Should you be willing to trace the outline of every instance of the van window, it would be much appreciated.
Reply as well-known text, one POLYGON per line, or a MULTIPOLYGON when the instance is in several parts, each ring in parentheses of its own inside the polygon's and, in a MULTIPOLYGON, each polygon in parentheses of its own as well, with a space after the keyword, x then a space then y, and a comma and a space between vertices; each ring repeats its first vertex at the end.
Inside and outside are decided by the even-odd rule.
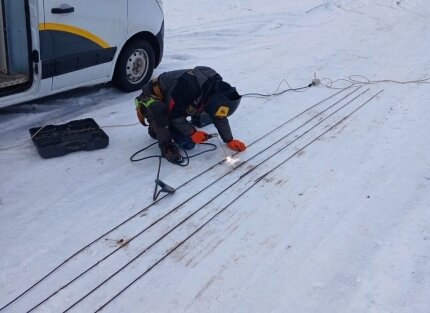
POLYGON ((30 81, 29 49, 28 44, 27 21, 25 1, 9 0, 1 0, 0 17, 0 93, 5 90, 14 89, 30 81))

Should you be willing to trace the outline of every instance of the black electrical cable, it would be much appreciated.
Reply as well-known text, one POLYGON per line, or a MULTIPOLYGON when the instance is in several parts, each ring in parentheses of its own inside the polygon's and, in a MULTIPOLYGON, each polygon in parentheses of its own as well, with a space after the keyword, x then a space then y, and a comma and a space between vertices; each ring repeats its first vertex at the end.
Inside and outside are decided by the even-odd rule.
MULTIPOLYGON (((211 148, 189 156, 186 152, 187 151, 183 150, 185 154, 185 159, 187 159, 188 161, 186 164, 175 163, 178 165, 183 167, 188 166, 189 163, 189 159, 193 158, 208 152, 214 151, 218 148, 215 144, 209 143, 202 143, 201 146, 210 146, 211 148)), ((145 151, 151 147, 159 143, 157 141, 140 150, 136 152, 130 157, 130 161, 135 162, 137 162, 153 158, 164 158, 164 156, 160 155, 152 155, 136 159, 135 158, 137 155, 145 151)))
POLYGON ((275 91, 274 93, 270 94, 254 93, 250 93, 242 94, 241 97, 268 97, 281 95, 287 92, 291 91, 300 92, 305 91, 314 86, 318 84, 314 81, 312 81, 309 85, 302 87, 294 88, 290 88, 283 90, 279 92, 275 91))
MULTIPOLYGON (((133 162, 137 162, 149 159, 155 158, 159 159, 157 174, 155 181, 155 185, 153 197, 153 201, 156 201, 160 194, 166 190, 162 189, 158 190, 160 182, 161 163, 164 156, 160 155, 152 155, 136 159, 135 158, 137 155, 145 151, 156 144, 158 144, 158 141, 155 142, 140 150, 133 154, 129 159, 133 162)), ((184 148, 183 151, 186 156, 182 156, 182 160, 186 160, 185 163, 174 163, 179 166, 184 167, 188 166, 191 158, 213 151, 217 149, 217 145, 210 143, 202 143, 201 145, 209 146, 210 148, 190 156, 184 148)))

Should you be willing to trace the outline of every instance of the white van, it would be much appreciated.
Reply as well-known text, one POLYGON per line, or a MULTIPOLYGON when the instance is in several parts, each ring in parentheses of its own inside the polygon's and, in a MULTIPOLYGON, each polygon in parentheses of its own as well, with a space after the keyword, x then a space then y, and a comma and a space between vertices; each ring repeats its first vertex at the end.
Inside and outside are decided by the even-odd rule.
POLYGON ((149 80, 155 67, 161 62, 163 53, 164 19, 160 0, 0 0, 0 107, 27 101, 45 96, 79 87, 107 82, 112 80, 124 91, 136 91, 149 80))

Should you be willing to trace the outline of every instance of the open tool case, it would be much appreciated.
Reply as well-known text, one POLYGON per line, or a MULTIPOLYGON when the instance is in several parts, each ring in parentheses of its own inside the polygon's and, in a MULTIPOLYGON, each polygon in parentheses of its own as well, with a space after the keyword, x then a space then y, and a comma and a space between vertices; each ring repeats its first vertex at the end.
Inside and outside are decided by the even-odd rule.
POLYGON ((107 147, 109 143, 109 138, 93 119, 87 118, 88 119, 77 120, 61 125, 48 125, 42 128, 31 128, 29 131, 32 138, 33 142, 42 158, 50 158, 62 156, 71 152, 80 151, 88 151, 107 147), (37 133, 40 129, 42 130, 38 133, 37 133))

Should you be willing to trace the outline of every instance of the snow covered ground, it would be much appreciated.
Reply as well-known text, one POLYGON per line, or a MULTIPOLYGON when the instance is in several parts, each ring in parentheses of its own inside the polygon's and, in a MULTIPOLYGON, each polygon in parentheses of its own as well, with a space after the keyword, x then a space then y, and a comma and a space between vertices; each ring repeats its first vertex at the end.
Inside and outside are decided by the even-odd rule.
MULTIPOLYGON (((26 312, 36 306, 34 312, 93 312, 104 305, 102 312, 319 312, 430 313, 430 156, 429 151, 430 89, 428 84, 399 85, 381 83, 340 91, 319 86, 302 93, 290 93, 268 99, 244 98, 231 123, 235 137, 251 144, 235 166, 217 163, 226 158, 222 149, 191 160, 190 167, 182 168, 163 162, 161 178, 179 190, 152 206, 153 181, 159 164, 154 161, 131 163, 128 158, 135 152, 153 142, 142 127, 104 128, 111 140, 108 149, 70 154, 61 158, 41 159, 32 143, 0 153, 0 309, 20 295, 60 264, 59 268, 1 312, 26 312), (380 91, 384 91, 335 128, 330 128, 380 91), (213 169, 189 183, 185 183, 213 165, 213 169), (91 243, 88 247, 64 263, 73 254, 91 243)), ((166 0, 164 4, 166 24, 166 47, 163 61, 156 73, 199 65, 211 66, 242 92, 272 92, 284 77, 294 86, 306 85, 315 77, 346 78, 360 73, 372 80, 388 79, 406 81, 430 77, 429 45, 430 39, 430 2, 423 0, 390 0, 216 1, 166 0)), ((103 126, 136 123, 133 101, 136 94, 124 94, 109 86, 102 86, 0 110, 0 147, 12 146, 29 139, 28 129, 48 123, 91 117, 103 126)))

